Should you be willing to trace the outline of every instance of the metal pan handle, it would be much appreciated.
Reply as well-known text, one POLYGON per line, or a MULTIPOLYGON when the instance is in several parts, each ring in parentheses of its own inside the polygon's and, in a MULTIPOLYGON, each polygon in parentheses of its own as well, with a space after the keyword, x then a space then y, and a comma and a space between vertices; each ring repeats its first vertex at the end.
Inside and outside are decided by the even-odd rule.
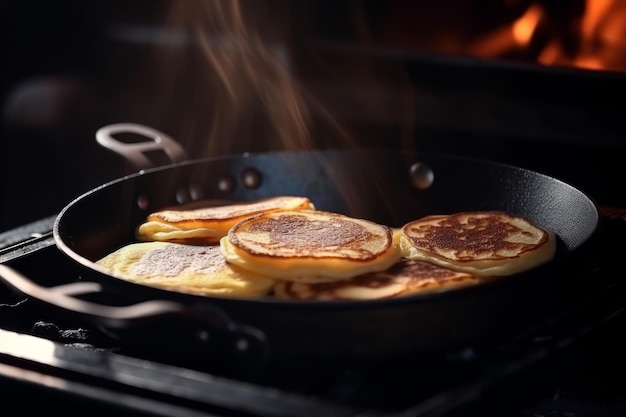
POLYGON ((203 304, 201 308, 193 309, 176 302, 167 300, 151 300, 127 306, 107 306, 75 298, 75 296, 102 292, 102 285, 94 282, 77 282, 51 287, 44 287, 36 284, 12 268, 0 263, 0 280, 5 282, 10 288, 38 301, 51 305, 69 313, 78 314, 112 331, 115 335, 124 334, 128 342, 128 335, 132 335, 133 342, 140 341, 152 349, 173 345, 181 346, 187 354, 194 350, 221 356, 237 363, 258 366, 266 364, 269 359, 268 343, 263 332, 253 327, 236 323, 221 310, 216 307, 203 304), (187 335, 186 340, 181 340, 181 334, 187 335))
POLYGON ((138 169, 144 169, 153 167, 156 165, 148 155, 157 152, 162 152, 168 157, 170 162, 180 162, 188 159, 185 151, 180 144, 168 135, 153 128, 139 124, 129 123, 118 123, 105 126, 97 130, 96 135, 97 142, 104 147, 124 157, 138 169), (130 133, 144 137, 149 140, 133 143, 129 143, 123 142, 115 138, 115 135, 126 134, 130 133))

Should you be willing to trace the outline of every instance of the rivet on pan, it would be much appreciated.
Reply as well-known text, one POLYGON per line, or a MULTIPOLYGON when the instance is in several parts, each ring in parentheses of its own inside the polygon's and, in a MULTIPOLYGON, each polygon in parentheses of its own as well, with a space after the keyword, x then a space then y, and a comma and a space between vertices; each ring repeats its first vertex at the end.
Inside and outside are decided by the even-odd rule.
POLYGON ((253 168, 247 168, 242 172, 241 179, 245 187, 251 189, 258 188, 261 183, 261 176, 260 172, 253 168))
POLYGON ((176 200, 179 204, 183 204, 189 202, 190 200, 189 190, 188 190, 184 188, 178 188, 176 192, 176 200))
POLYGON ((196 184, 193 184, 189 186, 189 193, 191 197, 191 199, 195 201, 200 199, 204 196, 204 192, 202 187, 196 184))
POLYGON ((145 210, 146 209, 150 206, 150 203, 148 197, 142 194, 141 194, 137 196, 137 206, 141 209, 145 210))
POLYGON ((209 332, 205 330, 202 330, 198 332, 197 336, 199 340, 203 342, 207 342, 210 338, 210 334, 209 332))
POLYGON ((412 184, 416 188, 422 190, 428 189, 432 184, 434 180, 434 174, 432 170, 428 165, 419 162, 413 164, 410 168, 409 172, 412 184))
POLYGON ((239 338, 241 339, 236 340, 235 345, 235 349, 240 352, 244 352, 248 350, 250 346, 250 345, 249 341, 243 338, 239 338))
POLYGON ((223 176, 218 182, 218 189, 223 192, 227 193, 232 191, 235 187, 235 182, 233 178, 229 176, 223 176))

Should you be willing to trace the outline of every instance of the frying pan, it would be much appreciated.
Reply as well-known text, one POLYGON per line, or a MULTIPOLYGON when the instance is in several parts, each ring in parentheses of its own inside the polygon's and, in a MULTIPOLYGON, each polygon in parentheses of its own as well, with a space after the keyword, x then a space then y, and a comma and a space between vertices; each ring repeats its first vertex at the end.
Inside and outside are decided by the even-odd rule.
POLYGON ((427 355, 481 344, 534 322, 548 311, 553 299, 573 285, 572 278, 585 247, 596 231, 599 217, 595 202, 582 191, 558 179, 529 170, 498 163, 439 154, 413 153, 375 149, 283 151, 189 160, 175 141, 162 133, 141 125, 119 124, 103 127, 97 134, 100 144, 123 154, 143 169, 102 185, 77 197, 61 210, 54 224, 53 234, 57 247, 73 261, 81 278, 77 283, 51 289, 39 286, 3 265, 0 274, 10 287, 69 312, 83 314, 126 343, 152 346, 165 352, 184 341, 187 354, 236 356, 240 360, 258 364, 282 358, 376 359, 412 355, 427 355), (287 301, 268 298, 251 300, 199 296, 132 283, 113 277, 93 262, 128 243, 135 242, 134 231, 152 210, 203 198, 254 199, 276 195, 300 195, 309 197, 317 208, 369 219, 395 228, 425 215, 477 210, 502 210, 524 217, 556 234, 558 241, 555 260, 525 272, 457 290, 370 301, 287 301), (129 304, 103 305, 88 296, 107 290, 119 295, 129 304), (152 168, 145 155, 160 147, 173 162, 152 168), (126 132, 138 133, 150 139, 143 144, 118 142, 114 136, 126 132))

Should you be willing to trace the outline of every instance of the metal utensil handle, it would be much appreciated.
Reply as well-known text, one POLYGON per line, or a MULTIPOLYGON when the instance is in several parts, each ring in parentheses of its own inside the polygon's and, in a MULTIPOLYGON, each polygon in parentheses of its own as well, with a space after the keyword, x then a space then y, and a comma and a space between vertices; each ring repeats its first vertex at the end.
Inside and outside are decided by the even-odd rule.
MULTIPOLYGON (((78 282, 50 287, 44 287, 36 284, 9 266, 0 264, 0 281, 4 281, 9 287, 27 296, 72 313, 76 313, 89 318, 106 327, 113 329, 131 328, 160 317, 171 316, 181 317, 195 324, 200 323, 195 332, 198 337, 197 343, 205 343, 207 336, 217 333, 225 336, 218 342, 226 346, 221 349, 236 354, 239 358, 244 357, 247 362, 256 366, 266 363, 269 357, 269 350, 264 333, 253 327, 236 323, 229 318, 224 312, 216 307, 209 308, 203 304, 202 311, 188 308, 177 302, 165 300, 151 300, 127 306, 106 306, 75 298, 76 295, 98 293, 102 291, 102 287, 99 283, 89 282, 78 282)), ((219 343, 213 339, 212 343, 219 343)))
POLYGON ((138 169, 144 169, 154 167, 155 164, 147 157, 147 153, 155 151, 161 151, 165 153, 172 162, 179 162, 188 159, 186 152, 178 142, 166 134, 150 127, 138 124, 130 123, 118 123, 101 127, 96 133, 96 139, 99 144, 116 153, 124 157, 138 169), (133 133, 144 137, 150 140, 134 143, 127 143, 117 140, 114 135, 133 133))

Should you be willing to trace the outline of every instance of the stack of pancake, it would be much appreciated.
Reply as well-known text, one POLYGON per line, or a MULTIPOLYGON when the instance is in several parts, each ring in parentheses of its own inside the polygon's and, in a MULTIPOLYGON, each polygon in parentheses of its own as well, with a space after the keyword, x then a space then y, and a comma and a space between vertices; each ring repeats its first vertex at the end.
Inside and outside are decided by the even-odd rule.
POLYGON ((414 220, 397 229, 367 220, 315 209, 314 204, 304 197, 280 196, 251 202, 229 202, 207 201, 154 212, 136 229, 138 241, 123 247, 96 262, 114 276, 134 282, 166 289, 202 295, 255 298, 266 296, 296 300, 359 300, 389 298, 430 291, 441 291, 476 284, 489 277, 509 275, 533 268, 553 258, 557 242, 554 235, 521 217, 498 211, 482 211, 430 216, 414 220))

